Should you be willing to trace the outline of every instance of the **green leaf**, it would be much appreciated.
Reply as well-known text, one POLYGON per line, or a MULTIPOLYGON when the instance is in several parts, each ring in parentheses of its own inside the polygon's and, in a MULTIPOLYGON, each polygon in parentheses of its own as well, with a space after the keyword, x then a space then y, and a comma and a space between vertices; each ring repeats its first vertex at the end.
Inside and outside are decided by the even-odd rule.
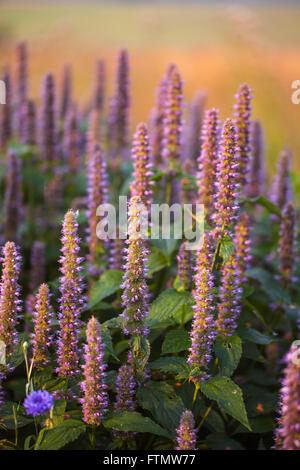
POLYGON ((115 269, 111 269, 104 272, 98 281, 95 282, 92 286, 89 298, 88 307, 90 309, 94 307, 100 301, 116 292, 119 288, 122 281, 123 275, 123 271, 115 269))
POLYGON ((263 333, 262 333, 255 329, 244 326, 238 328, 238 333, 240 337, 244 340, 246 340, 252 342, 256 344, 270 344, 279 340, 277 337, 273 336, 269 336, 263 333))
POLYGON ((221 242, 220 249, 219 255, 223 258, 223 264, 226 264, 229 259, 233 253, 235 248, 234 243, 230 240, 229 236, 228 238, 223 238, 221 242))
POLYGON ((113 346, 112 341, 111 335, 109 329, 102 326, 101 331, 101 338, 103 342, 104 345, 105 343, 105 352, 111 355, 112 356, 119 362, 119 360, 115 353, 113 346))
POLYGON ((247 276, 256 280, 260 282, 262 290, 266 293, 272 302, 282 302, 288 304, 292 303, 289 294, 280 284, 274 277, 274 276, 267 271, 262 268, 256 267, 258 268, 252 268, 247 271, 247 276))
POLYGON ((54 427, 55 427, 61 424, 64 420, 64 416, 67 404, 65 400, 55 400, 53 410, 53 423, 54 427))
POLYGON ((40 444, 36 450, 57 450, 63 447, 67 444, 77 439, 86 429, 85 424, 81 421, 72 419, 68 419, 56 427, 45 431, 42 440, 40 444))
POLYGON ((122 412, 120 413, 113 413, 109 414, 104 424, 104 428, 109 428, 120 431, 128 431, 145 433, 150 433, 161 436, 165 437, 170 438, 169 433, 149 418, 143 416, 137 412, 122 412))
POLYGON ((17 427, 20 428, 25 426, 33 422, 33 418, 27 415, 24 407, 12 402, 7 401, 1 406, 0 413, 0 428, 11 430, 15 429, 15 424, 13 412, 13 405, 16 409, 17 421, 17 427))
POLYGON ((10 365, 14 368, 18 367, 19 365, 23 363, 24 359, 24 354, 22 346, 25 341, 27 341, 29 336, 28 333, 20 333, 19 336, 18 343, 9 360, 10 365))
POLYGON ((166 336, 162 345, 162 354, 166 354, 183 351, 188 349, 191 345, 191 342, 189 334, 186 330, 172 330, 167 332, 166 336))
POLYGON ((149 277, 153 277, 152 276, 155 272, 159 271, 169 265, 169 262, 165 255, 158 249, 154 247, 148 259, 148 273, 149 277))
POLYGON ((163 357, 149 364, 151 370, 160 370, 163 372, 176 375, 178 379, 188 379, 190 372, 190 367, 185 358, 181 357, 175 357, 169 356, 171 357, 163 357))
POLYGON ((187 292, 178 292, 174 289, 168 289, 160 294, 160 296, 154 301, 150 307, 150 312, 147 318, 147 323, 151 325, 152 323, 161 322, 170 318, 175 315, 178 311, 183 305, 192 303, 192 299, 191 295, 187 292))
POLYGON ((154 382, 150 381, 145 384, 145 386, 138 391, 137 395, 140 405, 145 409, 151 412, 154 418, 163 426, 173 434, 175 433, 180 421, 181 415, 185 408, 180 397, 178 397, 171 386, 164 382, 154 382))
POLYGON ((275 214, 281 218, 282 214, 279 208, 263 195, 261 195, 255 198, 242 198, 242 202, 247 202, 251 204, 258 204, 262 206, 268 210, 271 213, 275 214))
POLYGON ((216 450, 244 450, 244 447, 237 441, 228 437, 228 436, 222 433, 215 433, 208 435, 206 438, 206 443, 209 448, 209 449, 216 450))
POLYGON ((209 399, 217 401, 218 405, 228 414, 245 426, 251 431, 247 416, 242 393, 240 387, 233 382, 227 377, 216 376, 209 379, 205 382, 200 383, 200 390, 209 399))
POLYGON ((230 337, 218 337, 214 347, 216 355, 218 359, 218 364, 221 375, 230 377, 233 373, 238 365, 242 354, 242 346, 241 339, 235 335, 230 337))

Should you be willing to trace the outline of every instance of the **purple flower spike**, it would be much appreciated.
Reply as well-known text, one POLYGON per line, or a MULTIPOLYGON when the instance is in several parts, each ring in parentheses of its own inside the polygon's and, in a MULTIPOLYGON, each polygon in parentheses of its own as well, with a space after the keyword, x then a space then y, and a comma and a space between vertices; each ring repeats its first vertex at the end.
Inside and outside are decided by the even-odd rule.
POLYGON ((261 125, 259 121, 253 121, 251 127, 251 156, 249 170, 249 174, 248 183, 246 187, 246 196, 249 198, 254 198, 264 193, 265 189, 265 148, 263 130, 261 125))
POLYGON ((50 410, 54 403, 54 398, 48 391, 44 390, 40 390, 32 392, 28 395, 24 401, 24 406, 28 415, 36 416, 43 415, 50 410))
POLYGON ((238 184, 238 172, 237 174, 238 165, 236 155, 236 150, 235 129, 231 120, 227 119, 224 124, 220 145, 220 153, 217 171, 217 181, 216 185, 217 189, 217 193, 215 197, 215 212, 212 217, 216 224, 216 233, 226 231, 233 224, 236 219, 238 210, 237 198, 239 185, 238 184))
POLYGON ((133 173, 134 180, 130 188, 132 196, 139 196, 142 202, 147 208, 150 214, 151 203, 153 199, 152 196, 152 183, 151 178, 153 174, 151 170, 152 166, 150 159, 150 152, 148 132, 146 125, 142 123, 137 126, 137 127, 133 142, 132 153, 132 158, 134 162, 134 175, 133 173))
POLYGON ((94 109, 92 109, 89 116, 88 123, 88 129, 86 137, 86 158, 87 168, 91 159, 95 145, 99 144, 100 136, 100 115, 98 110, 94 109))
POLYGON ((93 150, 88 168, 88 207, 87 216, 89 225, 88 232, 89 255, 88 260, 92 265, 98 265, 100 253, 103 252, 103 244, 99 239, 96 232, 97 225, 99 222, 99 218, 96 214, 97 207, 108 202, 107 192, 108 194, 108 179, 106 169, 106 164, 103 157, 102 151, 99 144, 95 144, 93 150))
POLYGON ((92 109, 93 109, 97 110, 100 114, 103 110, 104 102, 105 78, 105 65, 104 60, 100 59, 96 62, 94 81, 93 85, 92 102, 92 109))
POLYGON ((124 267, 124 263, 125 259, 124 256, 125 244, 125 240, 120 238, 119 235, 119 226, 117 226, 116 229, 116 233, 117 237, 115 239, 111 239, 109 242, 109 269, 118 269, 122 270, 124 267))
POLYGON ((107 366, 103 363, 104 353, 104 344, 102 343, 100 325, 94 316, 88 322, 86 334, 87 339, 87 343, 84 347, 84 362, 83 369, 84 381, 80 384, 84 395, 82 399, 80 400, 82 404, 83 419, 87 424, 99 426, 104 420, 104 416, 108 409, 108 401, 107 386, 105 382, 106 376, 105 370, 107 366))
POLYGON ((34 145, 36 144, 36 111, 35 104, 32 100, 28 100, 22 107, 22 118, 23 122, 22 131, 21 141, 23 144, 34 145))
POLYGON ((64 66, 62 76, 61 90, 60 107, 60 117, 62 120, 66 117, 70 107, 72 100, 72 71, 71 66, 67 64, 67 65, 64 66))
POLYGON ((286 204, 292 200, 293 196, 291 181, 290 171, 291 163, 291 153, 287 150, 282 150, 279 155, 277 167, 277 172, 274 181, 272 189, 271 200, 282 210, 286 204))
POLYGON ((4 225, 4 230, 5 240, 19 241, 19 230, 23 217, 23 198, 22 183, 21 164, 21 160, 14 150, 10 150, 8 154, 7 168, 5 192, 4 207, 5 220, 4 225))
POLYGON ((279 245, 279 262, 280 282, 287 287, 297 280, 293 277, 295 269, 296 261, 296 212, 293 203, 289 202, 283 209, 283 215, 281 223, 279 245))
POLYGON ((177 444, 174 450, 196 450, 196 442, 197 438, 196 435, 196 431, 194 417, 192 411, 187 410, 182 413, 180 421, 180 425, 176 432, 178 437, 176 438, 177 444))
POLYGON ((164 117, 163 122, 164 127, 163 150, 162 154, 164 162, 168 161, 170 170, 176 169, 179 165, 182 150, 181 145, 182 131, 183 95, 182 90, 183 82, 176 66, 172 66, 169 73, 168 78, 164 117))
POLYGON ((235 228, 234 244, 235 246, 237 261, 237 267, 240 272, 240 282, 246 282, 245 272, 250 268, 251 254, 250 256, 251 245, 250 234, 249 236, 250 228, 250 221, 249 217, 246 213, 242 213, 240 217, 235 228))
POLYGON ((22 136, 23 119, 22 118, 22 106, 26 103, 27 99, 28 89, 28 60, 27 43, 23 41, 17 44, 16 50, 17 70, 16 96, 17 104, 17 123, 16 121, 18 135, 22 136))
POLYGON ((186 250, 186 246, 184 241, 180 246, 177 258, 177 270, 178 290, 187 290, 191 287, 192 279, 192 267, 193 259, 192 254, 193 254, 192 250, 186 250))
POLYGON ((0 106, 0 149, 3 153, 7 147, 7 143, 10 138, 12 134, 12 108, 11 85, 11 78, 9 70, 5 68, 2 78, 5 84, 6 98, 6 104, 0 106))
POLYGON ((195 369, 195 373, 192 372, 192 380, 196 383, 205 380, 209 377, 207 371, 207 367, 211 359, 212 346, 216 336, 215 329, 215 324, 213 314, 214 310, 213 301, 213 292, 214 278, 212 273, 213 255, 212 235, 208 232, 205 236, 202 248, 197 251, 196 272, 194 277, 195 287, 193 294, 195 300, 194 311, 194 317, 192 325, 191 336, 192 346, 189 350, 189 355, 187 362, 195 369))
POLYGON ((39 286, 39 285, 45 281, 46 277, 45 266, 46 262, 45 257, 45 243, 38 241, 34 241, 32 247, 31 251, 30 264, 29 281, 28 288, 30 293, 26 299, 26 313, 33 313, 35 304, 35 297, 33 294, 39 286))
POLYGON ((68 111, 66 115, 65 121, 64 142, 64 156, 67 166, 71 173, 75 173, 79 172, 80 168, 80 157, 79 153, 80 139, 80 132, 77 111, 75 106, 69 106, 68 111))
POLYGON ((155 165, 160 166, 162 162, 163 138, 163 122, 164 118, 165 106, 167 87, 167 78, 165 75, 161 80, 157 88, 156 95, 156 101, 155 106, 151 112, 150 121, 150 136, 151 144, 153 159, 155 165))
POLYGON ((59 312, 58 316, 59 322, 58 357, 58 367, 57 371, 60 376, 66 377, 75 375, 79 373, 79 350, 78 346, 79 338, 78 338, 80 322, 79 317, 85 303, 85 298, 82 294, 83 288, 80 272, 82 268, 81 264, 82 260, 78 255, 80 249, 79 244, 79 239, 77 235, 78 225, 75 213, 70 209, 65 216, 63 224, 62 235, 62 255, 60 259, 61 266, 60 270, 63 274, 60 278, 60 291, 61 295, 59 312))
POLYGON ((56 116, 55 103, 56 98, 55 93, 55 86, 53 74, 48 73, 44 78, 42 84, 41 108, 40 119, 40 148, 43 165, 45 169, 51 168, 57 160, 57 134, 55 120, 56 116))
POLYGON ((282 383, 280 406, 280 416, 277 429, 275 435, 276 448, 279 450, 300 450, 300 428, 299 419, 300 397, 300 389, 299 385, 300 381, 299 346, 293 347, 293 344, 285 359, 286 366, 282 383))
POLYGON ((218 160, 218 148, 219 130, 219 112, 215 109, 205 111, 205 115, 201 134, 202 142, 200 155, 197 160, 198 166, 197 180, 198 192, 198 200, 200 204, 204 204, 204 208, 209 219, 212 214, 214 207, 214 199, 216 191, 217 168, 218 160))
POLYGON ((127 50, 121 50, 119 54, 118 61, 116 83, 116 89, 115 94, 110 103, 110 110, 108 120, 108 144, 111 156, 113 157, 120 157, 127 148, 129 139, 128 138, 128 117, 130 104, 129 85, 129 60, 127 50))
POLYGON ((20 264, 21 258, 15 245, 13 242, 7 242, 2 249, 2 273, 0 287, 0 340, 4 342, 6 346, 6 353, 9 357, 13 351, 14 347, 17 342, 17 334, 16 327, 18 320, 19 314, 21 310, 20 289, 18 282, 20 271, 20 264))
POLYGON ((248 85, 245 83, 240 86, 236 95, 236 104, 234 107, 235 112, 234 113, 235 120, 234 121, 236 129, 237 159, 239 163, 238 176, 238 180, 240 184, 240 191, 244 188, 247 182, 247 177, 249 169, 250 147, 250 126, 251 108, 252 110, 251 101, 252 97, 251 93, 252 91, 248 85))
POLYGON ((185 159, 190 160, 196 167, 196 163, 199 156, 202 142, 202 138, 203 130, 202 132, 203 110, 206 99, 206 94, 202 91, 198 91, 193 98, 191 104, 189 108, 189 112, 188 123, 186 131, 185 159))
POLYGON ((128 238, 127 242, 128 246, 125 250, 126 258, 125 271, 122 288, 124 289, 122 298, 125 309, 121 316, 123 319, 123 330, 125 335, 142 335, 147 336, 148 330, 144 324, 144 320, 148 314, 149 310, 148 302, 149 298, 148 286, 146 282, 147 270, 146 266, 148 259, 149 251, 147 245, 147 240, 143 240, 143 234, 138 230, 138 226, 141 214, 141 199, 137 196, 132 196, 130 200, 128 214, 128 238))
POLYGON ((34 367, 41 368, 49 363, 49 348, 52 343, 51 331, 52 311, 50 303, 50 292, 47 284, 41 284, 38 292, 36 298, 35 308, 33 314, 34 332, 32 335, 34 367))

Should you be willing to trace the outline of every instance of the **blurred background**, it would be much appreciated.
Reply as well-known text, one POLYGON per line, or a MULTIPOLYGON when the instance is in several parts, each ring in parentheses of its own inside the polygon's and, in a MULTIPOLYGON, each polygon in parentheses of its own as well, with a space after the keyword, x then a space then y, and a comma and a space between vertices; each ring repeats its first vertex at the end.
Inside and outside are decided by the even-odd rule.
POLYGON ((89 98, 95 61, 102 56, 106 60, 108 77, 107 84, 107 98, 113 91, 116 54, 120 48, 128 48, 131 57, 132 89, 132 129, 139 120, 147 121, 153 104, 155 88, 170 61, 177 63, 185 82, 184 90, 186 102, 201 88, 207 92, 207 107, 219 107, 222 118, 231 115, 235 92, 241 82, 247 81, 254 90, 253 115, 261 120, 266 132, 269 171, 273 174, 278 152, 284 146, 290 147, 294 154, 293 170, 300 171, 300 106, 291 103, 291 83, 300 77, 300 2, 276 1, 254 2, 206 1, 104 1, 10 1, 0 2, 0 68, 7 63, 14 67, 14 45, 19 40, 27 39, 30 55, 30 90, 32 97, 38 97, 40 92, 40 79, 46 71, 53 71, 59 81, 64 63, 72 64, 77 98, 83 103, 89 98))

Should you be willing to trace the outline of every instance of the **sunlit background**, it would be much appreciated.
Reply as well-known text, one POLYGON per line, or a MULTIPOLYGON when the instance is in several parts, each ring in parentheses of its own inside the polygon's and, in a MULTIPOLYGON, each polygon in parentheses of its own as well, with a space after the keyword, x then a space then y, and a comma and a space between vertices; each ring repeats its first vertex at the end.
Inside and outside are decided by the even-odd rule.
POLYGON ((242 2, 180 2, 89 2, 84 0, 75 2, 1 2, 0 7, 0 28, 1 34, 0 65, 10 64, 14 67, 14 44, 21 39, 27 39, 30 52, 30 90, 33 97, 39 96, 41 78, 46 71, 53 71, 59 80, 64 63, 71 63, 73 67, 76 97, 83 103, 89 98, 94 64, 97 58, 104 57, 107 64, 107 97, 111 94, 114 82, 115 57, 119 48, 128 48, 131 59, 132 87, 132 127, 140 120, 147 121, 153 103, 155 87, 169 62, 177 62, 185 82, 184 91, 187 102, 198 89, 205 89, 208 95, 207 107, 219 107, 223 118, 231 114, 235 91, 241 82, 246 81, 253 87, 255 96, 253 114, 262 121, 267 137, 268 162, 269 170, 273 172, 278 152, 284 146, 290 147, 294 154, 294 170, 300 170, 300 106, 291 103, 291 82, 300 78, 300 7, 297 3, 273 2, 254 4, 242 2))

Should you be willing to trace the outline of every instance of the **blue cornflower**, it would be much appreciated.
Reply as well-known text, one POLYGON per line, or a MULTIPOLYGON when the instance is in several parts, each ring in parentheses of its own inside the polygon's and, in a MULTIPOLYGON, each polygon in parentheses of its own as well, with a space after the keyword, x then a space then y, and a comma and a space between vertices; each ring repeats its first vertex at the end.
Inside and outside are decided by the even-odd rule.
POLYGON ((53 396, 46 391, 39 390, 33 392, 28 395, 24 401, 24 406, 26 409, 26 413, 33 416, 42 415, 49 411, 53 405, 54 400, 53 396))

